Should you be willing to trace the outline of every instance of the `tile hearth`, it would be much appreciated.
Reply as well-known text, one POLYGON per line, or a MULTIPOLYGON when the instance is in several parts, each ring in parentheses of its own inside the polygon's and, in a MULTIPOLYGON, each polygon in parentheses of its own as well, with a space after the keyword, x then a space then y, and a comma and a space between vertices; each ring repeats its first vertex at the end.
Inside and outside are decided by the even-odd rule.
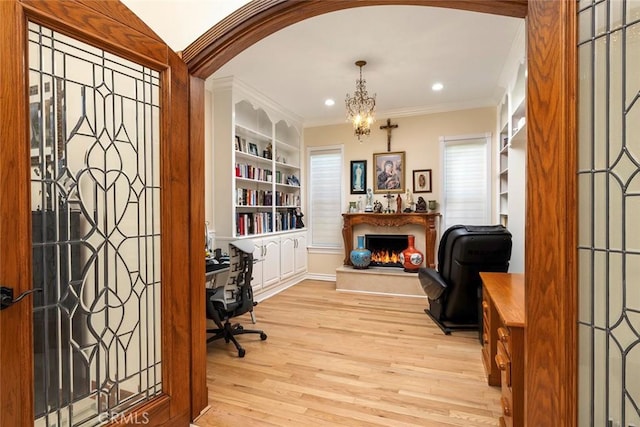
POLYGON ((427 298, 419 282, 418 273, 410 273, 404 272, 402 268, 377 267, 360 270, 349 266, 341 266, 336 269, 336 291, 343 291, 372 293, 427 298))

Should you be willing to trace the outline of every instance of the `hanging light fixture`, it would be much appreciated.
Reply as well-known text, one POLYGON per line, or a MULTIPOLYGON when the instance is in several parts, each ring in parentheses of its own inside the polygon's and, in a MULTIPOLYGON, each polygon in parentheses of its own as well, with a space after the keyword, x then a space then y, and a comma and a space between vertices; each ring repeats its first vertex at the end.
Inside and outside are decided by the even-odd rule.
POLYGON ((375 99, 376 95, 369 97, 365 84, 366 82, 362 77, 362 68, 367 62, 363 60, 355 61, 355 65, 360 68, 360 76, 356 83, 356 89, 352 98, 347 93, 346 100, 347 118, 353 125, 355 135, 360 141, 362 136, 370 135, 371 125, 374 121, 375 99))

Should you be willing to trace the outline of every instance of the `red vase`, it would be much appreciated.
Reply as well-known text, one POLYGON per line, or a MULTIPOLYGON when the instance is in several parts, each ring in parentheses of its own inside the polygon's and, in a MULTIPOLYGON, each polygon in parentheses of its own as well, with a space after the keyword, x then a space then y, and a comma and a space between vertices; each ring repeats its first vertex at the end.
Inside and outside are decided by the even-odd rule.
POLYGON ((419 269, 424 259, 422 252, 415 248, 415 235, 408 235, 408 247, 401 253, 400 260, 404 268, 404 272, 418 272, 419 269))

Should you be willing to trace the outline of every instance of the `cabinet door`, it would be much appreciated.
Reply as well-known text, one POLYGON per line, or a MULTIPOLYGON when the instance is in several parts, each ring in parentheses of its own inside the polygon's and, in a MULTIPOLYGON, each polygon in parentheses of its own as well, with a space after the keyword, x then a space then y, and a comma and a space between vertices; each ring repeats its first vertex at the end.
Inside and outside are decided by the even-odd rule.
POLYGON ((264 253, 262 265, 262 270, 263 288, 278 283, 280 276, 280 240, 277 236, 273 238, 266 238, 262 240, 264 249, 264 253))
POLYGON ((254 239, 254 251, 253 253, 254 261, 252 279, 252 287, 255 293, 263 289, 263 275, 264 253, 263 241, 260 239, 254 239))
POLYGON ((290 235, 281 238, 280 247, 281 254, 280 259, 280 268, 281 278, 285 279, 286 278, 294 274, 294 269, 295 245, 296 241, 294 235, 290 235))
POLYGON ((295 251, 295 274, 306 272, 307 270, 307 249, 306 244, 307 242, 306 233, 301 233, 296 236, 295 251))

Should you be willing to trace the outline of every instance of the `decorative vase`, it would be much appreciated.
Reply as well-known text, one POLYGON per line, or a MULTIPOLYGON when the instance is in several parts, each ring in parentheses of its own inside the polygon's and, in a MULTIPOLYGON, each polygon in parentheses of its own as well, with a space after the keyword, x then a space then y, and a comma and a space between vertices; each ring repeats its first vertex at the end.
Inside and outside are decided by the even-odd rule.
POLYGON ((405 250, 401 252, 400 257, 400 262, 402 263, 405 272, 418 272, 419 269, 424 259, 423 255, 419 250, 415 248, 415 235, 408 235, 408 246, 405 250))
POLYGON ((350 259, 352 264, 355 269, 367 269, 371 261, 371 251, 364 247, 364 236, 357 236, 357 248, 353 249, 350 254, 350 259))

